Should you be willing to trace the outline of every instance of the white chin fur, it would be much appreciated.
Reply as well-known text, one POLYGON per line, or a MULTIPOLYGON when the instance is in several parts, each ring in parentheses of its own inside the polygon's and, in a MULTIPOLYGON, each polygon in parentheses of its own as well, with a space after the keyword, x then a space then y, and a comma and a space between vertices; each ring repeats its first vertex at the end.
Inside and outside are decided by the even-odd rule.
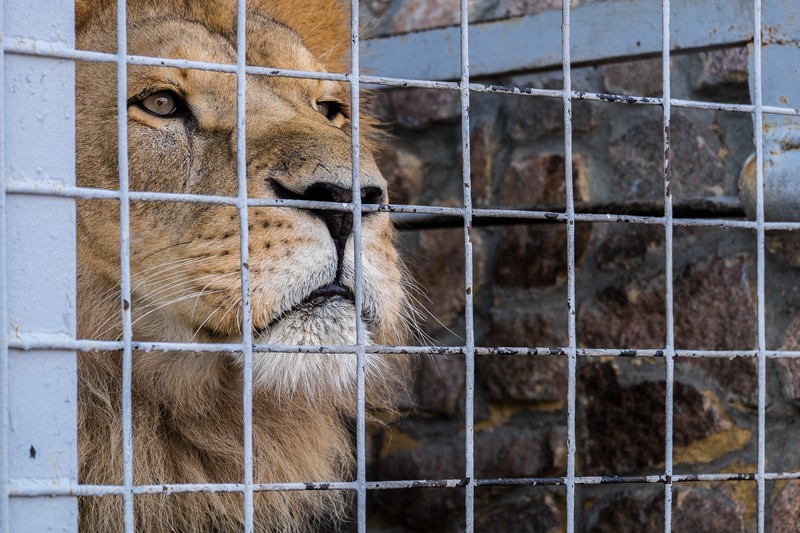
MULTIPOLYGON (((351 353, 341 354, 295 353, 266 353, 253 354, 253 388, 273 391, 282 396, 300 393, 310 398, 316 398, 331 394, 340 395, 350 393, 355 394, 357 374, 356 355, 351 353)), ((288 313, 254 340, 259 344, 298 345, 352 345, 356 343, 356 317, 353 303, 339 298, 330 298, 301 306, 288 313)), ((371 345, 371 335, 366 331, 366 343, 371 345)), ((367 369, 372 358, 367 356, 367 369)))

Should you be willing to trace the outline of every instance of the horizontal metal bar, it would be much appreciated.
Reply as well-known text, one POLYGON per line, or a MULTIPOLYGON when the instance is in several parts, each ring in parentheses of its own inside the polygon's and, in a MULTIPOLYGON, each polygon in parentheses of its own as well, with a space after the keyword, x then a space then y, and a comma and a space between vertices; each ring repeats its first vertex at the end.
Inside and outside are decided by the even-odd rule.
MULTIPOLYGON (((10 479, 10 497, 103 496, 124 494, 125 487, 117 485, 84 485, 61 480, 10 479)), ((205 484, 175 484, 137 485, 132 488, 133 494, 171 494, 217 492, 245 492, 245 484, 227 483, 218 484, 209 483, 205 484)), ((466 486, 468 479, 369 481, 365 483, 368 490, 390 490, 420 488, 457 488, 466 486)), ((253 492, 284 491, 357 490, 356 482, 305 482, 253 484, 253 492)), ((643 476, 575 476, 575 483, 581 485, 660 484, 669 482, 666 475, 647 475, 643 476)), ((490 478, 474 480, 476 486, 492 487, 507 486, 565 486, 566 477, 534 477, 530 478, 490 478)), ((713 474, 684 474, 670 476, 669 483, 755 481, 756 473, 717 473, 713 474)), ((800 472, 771 472, 764 475, 765 480, 791 480, 800 479, 800 472)))
MULTIPOLYGON (((63 43, 11 37, 5 43, 4 49, 5 53, 97 62, 116 62, 116 55, 97 52, 78 50, 66 47, 63 43)), ((421 79, 368 75, 359 75, 360 84, 398 88, 408 87, 460 91, 460 82, 434 81, 421 79)), ((219 63, 129 55, 127 64, 184 68, 231 73, 236 71, 236 64, 219 63)), ((343 74, 248 66, 246 72, 253 75, 341 81, 349 81, 349 74, 343 74)), ((474 83, 468 83, 470 92, 536 96, 562 99, 564 93, 558 90, 474 83)), ((571 91, 571 99, 639 105, 662 105, 663 98, 580 91, 571 91)), ((732 112, 753 113, 754 105, 699 101, 680 99, 670 99, 671 105, 677 107, 732 112)), ((800 109, 780 106, 763 106, 763 112, 769 114, 800 116, 800 109)))
MULTIPOLYGON (((26 37, 8 36, 4 42, 4 51, 11 54, 26 55, 90 62, 105 62, 116 63, 120 58, 115 54, 75 49, 57 41, 43 41, 26 37)), ((233 63, 224 63, 154 57, 137 55, 126 55, 126 61, 128 65, 134 65, 190 69, 230 73, 237 73, 237 65, 233 63)), ((331 80, 336 81, 348 81, 349 74, 272 68, 268 67, 246 66, 245 73, 265 76, 331 80)))
MULTIPOLYGON (((78 187, 38 186, 26 181, 16 180, 7 187, 7 194, 23 194, 95 199, 118 199, 119 191, 78 187)), ((569 218, 566 213, 546 211, 533 211, 521 209, 472 209, 473 218, 496 218, 558 222, 564 222, 569 218)), ((173 193, 130 192, 131 201, 151 201, 201 203, 238 206, 239 198, 173 193)), ((464 217, 464 208, 388 204, 372 205, 361 204, 362 213, 377 212, 400 213, 411 215, 431 215, 455 217, 464 217)), ((248 207, 283 207, 349 211, 355 208, 353 204, 302 200, 292 200, 251 198, 247 200, 248 207)), ((609 213, 576 213, 573 218, 576 222, 597 223, 619 222, 655 225, 663 225, 666 221, 660 216, 629 215, 609 213)), ((673 222, 675 226, 707 227, 726 227, 756 230, 755 221, 708 218, 675 218, 673 222)), ((800 230, 800 222, 765 222, 766 230, 800 230)), ((408 219, 399 220, 400 230, 408 219)), ((441 221, 436 224, 446 225, 441 221)))
MULTIPOLYGON (((121 350, 123 345, 122 341, 78 340, 59 335, 28 333, 13 336, 9 342, 9 348, 21 350, 67 350, 90 351, 114 351, 121 350)), ((218 352, 233 353, 241 351, 241 343, 218 343, 139 342, 134 340, 132 344, 133 349, 146 352, 155 351, 218 352)), ((463 355, 466 349, 461 346, 393 346, 369 345, 364 347, 365 353, 392 355, 422 355, 426 354, 445 355, 463 355)), ((268 353, 293 353, 322 354, 355 353, 358 347, 347 345, 338 346, 328 345, 271 345, 255 344, 253 352, 268 353)), ((475 347, 475 354, 483 356, 566 356, 568 348, 564 347, 475 347)), ((589 349, 577 349, 577 355, 587 357, 634 357, 659 358, 664 356, 664 349, 641 349, 621 348, 589 349)), ((737 357, 752 358, 757 356, 756 350, 677 350, 676 357, 682 358, 733 358, 737 357)), ((767 358, 800 358, 800 351, 783 351, 775 350, 766 352, 767 358)))
MULTIPOLYGON (((673 216, 680 218, 718 218, 723 219, 742 218, 746 216, 738 197, 722 196, 674 202, 673 216)), ((607 203, 589 202, 575 202, 575 209, 578 213, 597 215, 604 217, 611 215, 623 215, 661 218, 664 212, 664 201, 650 202, 607 203)), ((456 217, 429 215, 424 216, 395 213, 393 219, 400 230, 457 227, 462 226, 462 221, 456 217)), ((527 223, 551 223, 551 219, 521 219, 517 218, 497 219, 479 218, 473 222, 473 226, 504 225, 527 223)), ((540 212, 549 213, 566 211, 565 205, 530 205, 523 208, 525 212, 540 212)))
MULTIPOLYGON (((570 64, 575 65, 646 56, 660 56, 662 47, 660 27, 661 3, 614 0, 576 7, 570 10, 570 64)), ((562 68, 561 10, 550 10, 538 14, 470 25, 470 73, 472 77, 494 75, 525 70, 562 68)), ((362 53, 364 65, 374 72, 392 77, 452 80, 460 78, 459 45, 459 27, 448 27, 364 41, 362 53)), ((746 0, 672 0, 671 50, 686 51, 726 45, 739 45, 752 41, 752 16, 746 0)))

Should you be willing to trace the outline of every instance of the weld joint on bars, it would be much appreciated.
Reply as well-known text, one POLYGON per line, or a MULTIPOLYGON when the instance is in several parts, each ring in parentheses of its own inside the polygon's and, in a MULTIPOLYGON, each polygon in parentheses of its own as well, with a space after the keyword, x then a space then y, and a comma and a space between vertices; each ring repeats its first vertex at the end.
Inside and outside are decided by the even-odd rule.
MULTIPOLYGON (((16 37, 8 37, 4 45, 4 53, 20 55, 28 55, 95 62, 116 62, 118 58, 115 54, 73 49, 62 43, 16 37)), ((136 55, 127 55, 127 63, 133 65, 157 66, 231 73, 236 73, 236 64, 195 61, 182 59, 170 59, 136 55)), ((360 83, 389 87, 420 88, 461 91, 460 82, 432 81, 364 75, 359 75, 360 83)), ((245 70, 247 74, 266 76, 329 80, 334 81, 349 81, 352 74, 296 70, 254 66, 247 66, 245 70)), ((571 99, 638 105, 663 105, 663 98, 580 91, 571 91, 571 99)), ((467 85, 471 92, 509 94, 563 99, 563 91, 524 87, 471 83, 467 85)), ((753 113, 756 107, 751 104, 731 104, 670 98, 670 104, 675 107, 747 113, 753 113)), ((800 116, 800 108, 776 106, 762 106, 762 112, 769 114, 800 116)))

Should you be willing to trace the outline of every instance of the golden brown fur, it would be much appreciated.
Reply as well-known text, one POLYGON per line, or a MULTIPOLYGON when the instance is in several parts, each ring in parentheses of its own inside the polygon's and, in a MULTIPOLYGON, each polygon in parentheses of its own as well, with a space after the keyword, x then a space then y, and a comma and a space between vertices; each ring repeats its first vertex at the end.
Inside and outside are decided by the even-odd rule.
MULTIPOLYGON (((237 342, 241 339, 239 221, 235 207, 174 202, 132 202, 131 211, 132 314, 135 341, 237 342)), ((242 376, 240 356, 224 353, 133 352, 134 483, 239 483, 243 481, 242 376)), ((237 196, 236 159, 236 80, 233 74, 131 65, 128 70, 128 129, 131 190, 237 196), (167 90, 181 102, 180 113, 162 116, 148 112, 144 101, 167 90)), ((355 413, 355 362, 353 354, 255 354, 253 412, 254 472, 255 482, 333 481, 352 478, 352 454, 348 421, 355 413)), ((317 288, 336 282, 353 291, 353 236, 338 249, 321 215, 289 208, 251 208, 248 212, 252 312, 256 341, 284 344, 354 344, 354 308, 347 298, 328 297, 304 301, 317 288)), ((301 196, 320 182, 348 189, 351 169, 348 118, 316 106, 333 101, 348 115, 349 95, 347 84, 309 80, 247 76, 247 173, 249 197, 301 196)), ((303 70, 347 71, 348 16, 337 0, 249 0, 247 64, 303 70)), ((235 63, 235 1, 128 0, 128 54, 235 63)), ((115 352, 81 353, 79 367, 79 424, 80 482, 87 484, 122 484, 121 354, 115 352)), ((119 339, 119 210, 116 202, 91 200, 79 202, 79 333, 82 338, 119 339)), ((77 68, 78 181, 84 187, 118 189, 115 64, 81 62, 77 68)), ((405 299, 389 217, 374 212, 363 218, 364 318, 371 342, 393 344, 403 339, 405 299)), ((135 515, 138 531, 225 532, 242 530, 243 495, 234 492, 135 496, 135 515)), ((306 531, 343 518, 349 497, 339 491, 257 492, 255 499, 256 531, 306 531)), ((77 1, 78 47, 115 53, 115 1, 77 1)), ((370 357, 367 362, 367 403, 371 414, 389 409, 405 378, 404 366, 394 358, 370 357)), ((118 495, 80 499, 82 531, 120 531, 123 503, 118 495)), ((380 191, 379 201, 386 202, 386 186, 365 144, 361 164, 363 185, 380 191)))

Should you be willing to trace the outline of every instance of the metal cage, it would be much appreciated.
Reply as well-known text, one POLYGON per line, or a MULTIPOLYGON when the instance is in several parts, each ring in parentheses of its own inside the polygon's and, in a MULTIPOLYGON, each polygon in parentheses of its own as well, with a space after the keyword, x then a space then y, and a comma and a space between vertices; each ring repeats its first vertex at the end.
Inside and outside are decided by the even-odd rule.
POLYGON ((768 472, 765 463, 766 359, 800 357, 800 352, 767 350, 765 339, 765 231, 800 229, 797 219, 766 220, 765 184, 777 167, 787 169, 786 154, 768 151, 781 135, 797 135, 800 110, 781 105, 779 94, 797 94, 796 68, 800 63, 800 49, 765 33, 777 28, 796 42, 800 36, 790 0, 776 0, 765 11, 760 0, 661 0, 660 7, 648 2, 615 0, 574 9, 564 0, 561 11, 524 17, 512 27, 502 21, 469 25, 468 0, 460 0, 460 26, 360 42, 358 2, 351 0, 351 71, 347 73, 302 72, 248 66, 245 62, 245 0, 239 0, 237 64, 219 64, 128 55, 126 41, 126 2, 118 1, 118 53, 110 54, 75 49, 72 2, 4 0, 0 15, 3 49, 0 66, 5 88, 0 95, 0 164, 3 187, 0 203, 0 407, 0 530, 9 531, 77 530, 77 497, 115 494, 124 497, 125 532, 134 531, 133 499, 139 494, 209 491, 242 492, 246 531, 253 531, 253 493, 276 490, 344 490, 356 492, 358 531, 367 531, 367 490, 463 487, 466 495, 465 529, 473 532, 476 486, 559 485, 566 489, 566 530, 576 530, 575 490, 578 485, 640 483, 664 485, 665 532, 672 530, 673 484, 694 481, 754 480, 757 485, 757 530, 765 531, 765 481, 800 479, 800 472, 768 472), (460 346, 368 346, 360 319, 355 346, 267 346, 254 344, 251 332, 248 270, 242 267, 242 344, 141 343, 132 336, 128 206, 131 201, 204 202, 237 207, 240 219, 241 263, 248 263, 248 206, 266 206, 345 210, 354 212, 357 317, 362 307, 361 214, 374 210, 456 218, 463 226, 466 341, 460 346), (246 197, 244 94, 247 74, 338 80, 351 84, 353 188, 359 189, 359 102, 361 86, 416 87, 456 92, 460 95, 463 166, 463 208, 410 205, 362 206, 358 194, 349 205, 246 197), (245 477, 236 484, 139 486, 132 482, 131 367, 134 350, 238 351, 244 354, 245 477), (213 197, 128 191, 127 173, 126 66, 155 65, 236 73, 238 85, 238 197, 213 197), (252 355, 267 351, 358 354, 357 473, 354 481, 311 480, 307 483, 255 484, 252 469, 252 355), (365 447, 364 354, 445 353, 466 359, 465 470, 458 479, 367 481, 365 447), (512 348, 475 346, 472 233, 474 220, 503 218, 541 220, 564 224, 567 237, 568 346, 512 348), (666 337, 660 350, 580 349, 576 342, 575 223, 616 221, 663 226, 665 238, 666 337), (564 357, 568 360, 566 476, 554 478, 476 479, 474 455, 475 356, 503 357, 508 354, 564 357), (576 368, 578 356, 632 356, 666 359, 666 441, 663 473, 654 476, 598 477, 576 476, 576 368), (470 165, 470 94, 495 92, 518 98, 555 98, 563 103, 566 209, 559 212, 473 208, 470 165), (672 239, 674 227, 725 227, 752 231, 757 241, 758 350, 745 352, 679 351, 674 346, 672 239), (663 215, 653 216, 576 212, 572 180, 572 103, 579 100, 660 107, 663 119, 663 215), (673 470, 674 363, 677 358, 752 357, 758 361, 758 452, 756 473, 674 475, 673 470), (755 122, 755 221, 675 217, 671 192, 670 125, 672 107, 714 110, 750 114, 755 122), (122 340, 117 342, 76 339, 75 201, 80 198, 118 200, 121 214, 122 340), (117 486, 88 486, 77 483, 76 350, 122 350, 125 381, 123 401, 124 484, 117 486), (106 61, 117 65, 120 189, 114 192, 74 186, 74 61, 106 61), (670 58, 674 50, 720 47, 734 43, 750 45, 752 105, 677 100, 670 95, 670 58), (663 93, 659 98, 573 91, 571 75, 574 63, 589 64, 617 57, 661 57, 663 93), (556 90, 488 85, 472 81, 477 76, 550 67, 561 65, 564 88, 556 90), (621 37, 597 44, 592 36, 601 27, 618 36, 632 20, 661 20, 660 33, 651 33, 647 42, 631 43, 621 37), (536 35, 558 35, 559 49, 536 46, 536 35), (692 21, 714 19, 727 30, 717 33, 692 21), (362 74, 361 50, 366 51, 375 75, 362 74), (626 8, 629 20, 612 15, 626 8), (670 27, 682 29, 673 41, 670 27))

